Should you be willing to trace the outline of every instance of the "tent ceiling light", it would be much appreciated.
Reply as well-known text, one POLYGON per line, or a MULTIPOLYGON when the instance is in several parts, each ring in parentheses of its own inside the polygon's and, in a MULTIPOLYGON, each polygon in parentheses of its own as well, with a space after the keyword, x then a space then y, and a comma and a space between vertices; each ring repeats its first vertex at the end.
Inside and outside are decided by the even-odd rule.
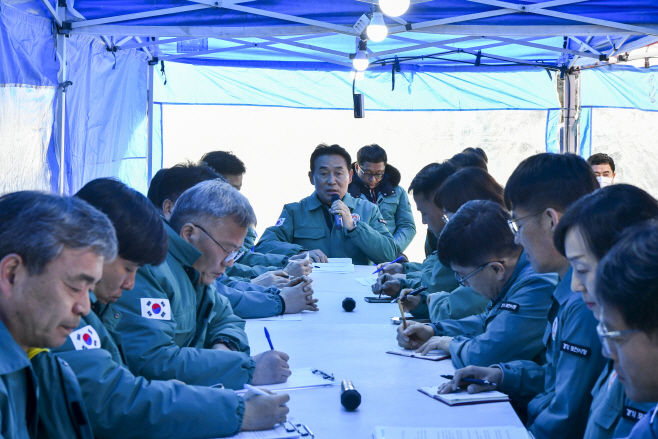
POLYGON ((367 34, 368 38, 374 42, 381 42, 387 37, 388 33, 388 29, 384 21, 382 12, 374 12, 373 17, 367 29, 367 34))
POLYGON ((369 65, 369 61, 367 57, 366 58, 366 54, 365 50, 359 50, 353 60, 353 65, 355 69, 359 72, 362 72, 367 69, 369 65))
POLYGON ((397 17, 405 13, 408 9, 410 5, 410 0, 379 0, 379 5, 385 14, 391 17, 397 17))
POLYGON ((350 79, 353 80, 359 81, 363 80, 365 75, 364 71, 362 71, 352 70, 350 73, 350 79))

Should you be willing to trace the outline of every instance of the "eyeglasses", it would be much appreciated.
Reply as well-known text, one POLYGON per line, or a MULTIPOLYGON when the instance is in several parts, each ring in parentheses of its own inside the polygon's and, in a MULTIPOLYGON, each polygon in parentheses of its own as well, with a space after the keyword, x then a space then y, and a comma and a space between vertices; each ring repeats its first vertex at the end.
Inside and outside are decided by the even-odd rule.
POLYGON ((541 210, 536 212, 517 219, 511 219, 507 220, 508 225, 513 234, 516 235, 519 233, 520 229, 517 223, 520 221, 539 214, 545 211, 544 210, 544 209, 541 210))
POLYGON ((194 224, 192 224, 193 226, 198 228, 204 232, 210 239, 218 245, 219 245, 222 250, 227 253, 227 255, 223 262, 229 263, 234 260, 241 256, 242 252, 238 250, 233 251, 229 252, 230 251, 226 250, 224 246, 213 238, 204 228, 198 225, 194 224))
POLYGON ((601 342, 605 356, 610 357, 611 350, 610 347, 610 339, 617 344, 617 343, 614 339, 627 335, 635 333, 640 331, 639 329, 635 329, 620 331, 608 331, 604 324, 600 322, 597 326, 597 333, 601 342))
POLYGON ((450 219, 445 213, 443 216, 442 214, 442 219, 445 224, 447 225, 449 223, 450 219))
POLYGON ((370 179, 381 180, 385 174, 386 173, 379 173, 373 174, 375 173, 366 172, 360 169, 360 171, 364 178, 370 180, 370 179))
POLYGON ((478 268, 474 271, 465 277, 462 278, 456 271, 454 274, 455 278, 461 286, 466 286, 466 281, 473 276, 486 267, 486 266, 495 262, 497 262, 504 265, 504 261, 492 261, 487 263, 486 263, 478 268))

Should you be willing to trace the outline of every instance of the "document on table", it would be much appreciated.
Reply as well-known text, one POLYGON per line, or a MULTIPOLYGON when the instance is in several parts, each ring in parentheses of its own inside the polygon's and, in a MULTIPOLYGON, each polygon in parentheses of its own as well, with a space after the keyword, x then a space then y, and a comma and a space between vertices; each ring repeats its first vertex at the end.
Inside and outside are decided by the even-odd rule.
POLYGON ((270 430, 256 431, 243 431, 235 435, 230 437, 229 439, 283 439, 300 438, 301 434, 296 430, 289 432, 285 430, 284 424, 278 424, 274 428, 270 430))
MULTIPOLYGON (((339 381, 336 380, 332 381, 323 377, 322 374, 314 373, 312 368, 298 368, 290 370, 292 373, 286 382, 278 384, 256 386, 256 387, 273 391, 281 391, 305 388, 338 385, 339 381)), ((236 393, 241 394, 246 392, 246 388, 240 390, 236 390, 236 393)))
POLYGON ((356 278, 355 280, 361 284, 362 285, 366 286, 370 286, 376 283, 379 276, 375 275, 374 275, 362 278, 356 278))
POLYGON ((248 320, 263 321, 302 321, 302 313, 300 312, 301 313, 287 314, 273 316, 262 318, 254 319, 250 319, 248 320))
POLYGON ((509 426, 497 427, 465 428, 433 428, 411 427, 398 427, 376 426, 374 437, 376 439, 482 439, 528 439, 530 436, 525 428, 509 426))
POLYGON ((317 273, 327 272, 338 273, 354 273, 354 267, 351 258, 328 258, 328 263, 312 263, 313 271, 317 273))
POLYGON ((508 395, 497 391, 490 391, 472 394, 467 393, 464 389, 454 393, 444 394, 438 394, 438 386, 434 387, 421 387, 418 391, 432 398, 451 406, 468 405, 475 404, 510 401, 508 395))
POLYGON ((403 348, 399 348, 397 349, 388 351, 385 353, 396 355, 426 360, 434 361, 438 361, 450 358, 450 353, 443 350, 436 349, 429 351, 426 355, 422 355, 419 353, 417 353, 413 350, 407 350, 403 348))

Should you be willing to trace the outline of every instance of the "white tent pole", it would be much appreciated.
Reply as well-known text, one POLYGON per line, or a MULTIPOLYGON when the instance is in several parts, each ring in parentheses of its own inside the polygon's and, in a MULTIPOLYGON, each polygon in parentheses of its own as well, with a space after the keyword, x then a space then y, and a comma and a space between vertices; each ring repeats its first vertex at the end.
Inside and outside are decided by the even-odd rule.
MULTIPOLYGON (((66 35, 62 33, 57 33, 57 52, 61 63, 58 75, 57 108, 56 118, 57 132, 56 145, 59 150, 60 155, 59 166, 59 171, 58 194, 64 195, 66 169, 65 168, 65 128, 66 102, 65 100, 67 83, 67 55, 66 46, 67 42, 66 35)), ((59 6, 57 11, 60 23, 66 20, 66 5, 63 6, 59 6)))
POLYGON ((146 155, 147 167, 147 186, 150 186, 153 173, 152 165, 153 151, 153 103, 154 67, 158 61, 156 57, 148 63, 148 98, 147 121, 147 151, 146 155))
POLYGON ((578 154, 578 142, 579 138, 578 131, 578 119, 580 108, 580 73, 577 71, 572 74, 565 73, 563 91, 563 96, 564 108, 562 109, 563 117, 563 142, 561 150, 562 153, 571 153, 578 154))

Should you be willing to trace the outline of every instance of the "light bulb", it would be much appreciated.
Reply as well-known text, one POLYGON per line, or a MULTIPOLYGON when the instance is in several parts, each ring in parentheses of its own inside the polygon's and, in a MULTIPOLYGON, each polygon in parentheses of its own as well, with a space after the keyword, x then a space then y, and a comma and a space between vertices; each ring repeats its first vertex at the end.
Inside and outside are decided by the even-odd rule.
POLYGON ((391 17, 397 17, 405 13, 408 9, 410 4, 410 0, 379 0, 379 5, 385 14, 391 17))
POLYGON ((364 50, 359 50, 353 60, 353 65, 355 69, 359 72, 362 72, 367 69, 369 65, 369 61, 364 50))
POLYGON ((373 17, 367 29, 367 34, 368 38, 374 42, 381 42, 387 37, 388 33, 388 29, 385 24, 382 12, 374 12, 373 17))
POLYGON ((350 77, 352 81, 353 80, 360 81, 364 79, 365 72, 361 71, 352 70, 350 73, 350 77))

